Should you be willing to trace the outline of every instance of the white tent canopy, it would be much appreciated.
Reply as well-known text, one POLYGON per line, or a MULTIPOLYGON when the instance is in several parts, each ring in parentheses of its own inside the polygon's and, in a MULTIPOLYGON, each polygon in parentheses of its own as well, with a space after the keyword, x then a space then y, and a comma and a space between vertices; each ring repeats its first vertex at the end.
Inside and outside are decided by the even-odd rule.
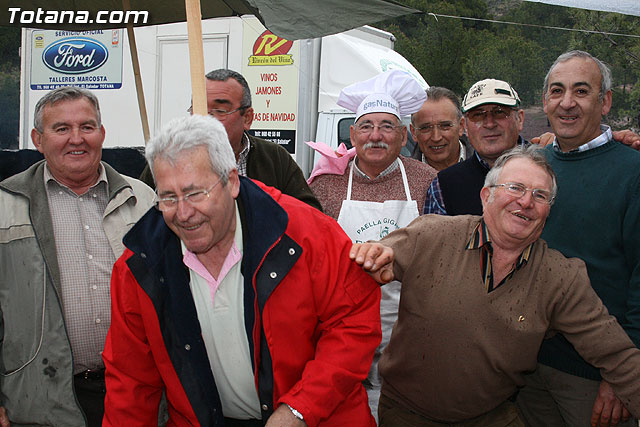
POLYGON ((577 8, 594 10, 608 12, 614 12, 622 14, 631 15, 640 17, 640 0, 526 0, 528 1, 577 8))
MULTIPOLYGON (((139 25, 155 25, 165 23, 187 21, 193 101, 193 111, 197 114, 207 115, 201 19, 205 18, 252 14, 262 21, 273 33, 290 40, 319 37, 343 31, 381 20, 416 12, 391 0, 324 0, 321 4, 314 0, 169 0, 159 2, 152 0, 19 0, 0 0, 0 25, 31 26, 33 19, 28 19, 29 23, 23 23, 20 15, 17 20, 12 14, 16 11, 26 11, 32 14, 36 11, 83 11, 94 17, 101 11, 147 11, 150 21, 139 25)), ((133 29, 133 24, 127 24, 142 124, 145 141, 149 139, 149 129, 133 29)), ((107 25, 91 19, 88 24, 46 24, 48 19, 40 20, 36 27, 43 28, 78 30, 113 28, 126 26, 122 24, 107 25)))

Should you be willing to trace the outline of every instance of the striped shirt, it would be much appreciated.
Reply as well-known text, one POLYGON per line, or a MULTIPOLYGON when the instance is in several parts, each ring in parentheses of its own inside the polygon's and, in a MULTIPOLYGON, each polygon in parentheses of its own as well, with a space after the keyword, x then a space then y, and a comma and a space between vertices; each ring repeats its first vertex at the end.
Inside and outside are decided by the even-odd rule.
POLYGON ((354 171, 364 178, 370 180, 374 179, 378 179, 390 174, 398 167, 399 163, 398 157, 384 170, 374 178, 372 178, 367 175, 358 167, 357 156, 353 159, 354 163, 354 171))
MULTIPOLYGON (((576 152, 581 152, 596 148, 607 143, 608 142, 613 139, 612 131, 610 127, 601 123, 600 128, 602 132, 599 136, 590 141, 583 144, 571 151, 576 152)), ((562 150, 556 138, 554 138, 553 145, 554 150, 562 152, 562 150)))
POLYGON ((436 176, 431 183, 429 188, 428 188, 426 200, 423 211, 423 214, 429 214, 448 215, 444 206, 444 202, 441 188, 440 186, 438 177, 436 176))
POLYGON ((103 367, 102 353, 111 318, 110 307, 110 279, 115 256, 103 228, 102 221, 108 201, 108 185, 104 168, 100 165, 98 181, 82 195, 78 195, 56 180, 45 166, 44 179, 53 226, 60 276, 64 316, 72 351, 74 363, 74 374, 90 369, 103 367))
POLYGON ((466 247, 467 250, 481 249, 481 272, 484 285, 488 293, 496 289, 512 277, 514 273, 526 264, 530 256, 533 246, 535 242, 527 246, 518 258, 513 268, 501 282, 496 285, 493 280, 492 259, 492 246, 489 231, 483 218, 477 226, 476 226, 466 247))
POLYGON ((238 156, 237 164, 238 174, 246 177, 248 155, 250 150, 250 142, 246 133, 243 136, 243 141, 244 147, 238 156))

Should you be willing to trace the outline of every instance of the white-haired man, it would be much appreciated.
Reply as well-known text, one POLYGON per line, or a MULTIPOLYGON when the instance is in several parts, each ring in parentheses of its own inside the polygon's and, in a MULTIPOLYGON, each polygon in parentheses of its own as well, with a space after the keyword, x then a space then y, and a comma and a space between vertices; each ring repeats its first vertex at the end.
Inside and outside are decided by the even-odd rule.
POLYGON ((382 284, 395 277, 403 282, 399 316, 389 344, 380 361, 383 384, 379 413, 381 426, 421 426, 508 427, 524 426, 512 399, 525 380, 525 374, 535 369, 540 346, 549 334, 561 332, 589 362, 595 365, 632 413, 640 414, 640 352, 591 288, 584 262, 576 258, 568 259, 539 239, 556 194, 555 175, 538 147, 516 147, 499 157, 487 175, 481 194, 483 216, 460 215, 456 216, 425 215, 377 243, 355 244, 351 256, 382 284))
POLYGON ((157 185, 156 210, 150 210, 123 239, 127 249, 114 268, 112 283, 112 323, 104 354, 107 369, 106 426, 134 425, 147 426, 156 423, 159 399, 165 390, 169 406, 170 422, 181 425, 234 426, 296 426, 375 425, 367 404, 367 395, 362 385, 380 338, 378 286, 347 258, 351 242, 334 221, 301 201, 237 174, 235 157, 222 124, 212 117, 192 116, 174 120, 148 143, 146 155, 157 185))

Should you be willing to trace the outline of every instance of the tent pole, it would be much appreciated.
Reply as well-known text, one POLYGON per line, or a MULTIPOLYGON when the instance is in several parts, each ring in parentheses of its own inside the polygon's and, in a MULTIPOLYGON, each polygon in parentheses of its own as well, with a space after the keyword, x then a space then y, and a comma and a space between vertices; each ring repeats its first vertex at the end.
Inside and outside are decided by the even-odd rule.
MULTIPOLYGON (((127 32, 133 68, 134 77, 141 121, 145 146, 150 137, 148 118, 144 94, 140 71, 140 66, 138 56, 134 30, 132 23, 127 23, 127 32)), ((122 0, 123 4, 123 10, 126 11, 130 10, 130 5, 129 0, 122 0)))
POLYGON ((193 114, 207 115, 206 87, 205 80, 204 59, 202 35, 202 30, 200 0, 185 0, 189 46, 190 68, 192 90, 193 114))

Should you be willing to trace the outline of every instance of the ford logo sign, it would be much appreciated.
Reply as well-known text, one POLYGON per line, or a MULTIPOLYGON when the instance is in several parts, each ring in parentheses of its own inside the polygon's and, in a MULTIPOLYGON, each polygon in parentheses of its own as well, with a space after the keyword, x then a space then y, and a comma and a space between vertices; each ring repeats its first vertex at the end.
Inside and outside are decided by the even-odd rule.
POLYGON ((105 46, 98 41, 86 38, 67 38, 56 42, 48 46, 44 51, 42 56, 44 64, 51 70, 67 74, 80 74, 92 71, 102 66, 107 60, 108 56, 108 52, 105 46))

